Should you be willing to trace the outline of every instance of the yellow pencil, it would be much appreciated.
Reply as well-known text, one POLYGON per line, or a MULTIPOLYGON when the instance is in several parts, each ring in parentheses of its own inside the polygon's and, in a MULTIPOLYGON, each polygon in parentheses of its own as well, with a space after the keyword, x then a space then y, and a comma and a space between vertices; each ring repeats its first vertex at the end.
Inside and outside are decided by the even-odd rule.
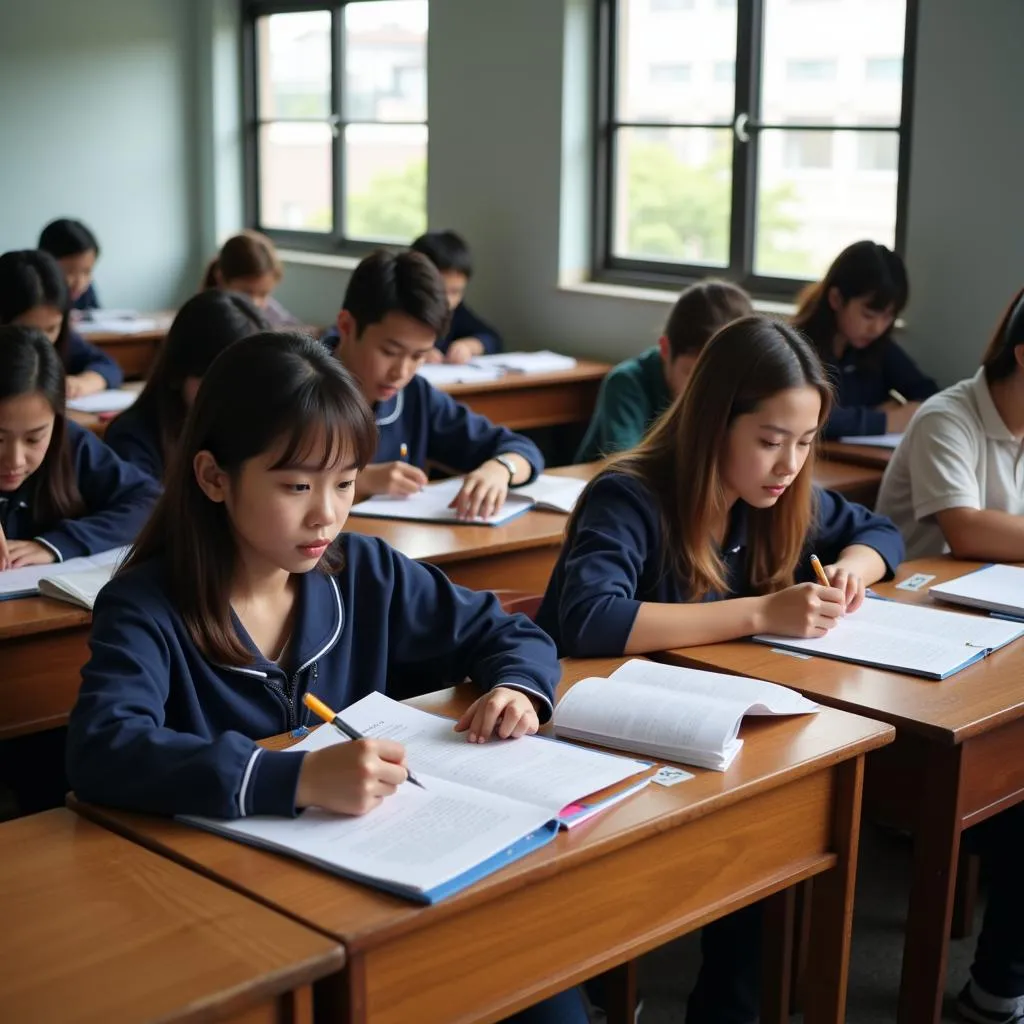
POLYGON ((408 458, 408 446, 404 441, 400 446, 400 459, 405 462, 408 458))
POLYGON ((814 554, 811 554, 810 559, 811 565, 817 577, 820 584, 825 587, 830 587, 831 584, 818 557, 814 554))

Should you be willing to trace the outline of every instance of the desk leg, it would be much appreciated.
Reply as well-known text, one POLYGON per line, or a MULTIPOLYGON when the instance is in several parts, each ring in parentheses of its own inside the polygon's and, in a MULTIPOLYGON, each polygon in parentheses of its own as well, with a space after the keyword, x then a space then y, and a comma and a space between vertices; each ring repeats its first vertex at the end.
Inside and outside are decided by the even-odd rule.
POLYGON ((933 742, 924 746, 922 752, 926 767, 913 844, 913 868, 901 982, 898 1024, 936 1024, 941 1014, 961 831, 960 797, 961 745, 943 746, 933 742))
POLYGON ((792 1001, 792 992, 794 940, 797 902, 797 886, 792 886, 764 900, 762 972, 761 1018, 764 1024, 780 1024, 789 1020, 792 1001))
POLYGON ((836 767, 833 819, 833 842, 838 858, 834 869, 815 877, 811 890, 811 928, 804 996, 806 1024, 841 1024, 845 1019, 846 999, 864 773, 864 757, 860 756, 836 767))
POLYGON ((603 983, 606 1001, 607 1024, 634 1024, 637 998, 637 960, 630 960, 600 975, 599 980, 603 983))

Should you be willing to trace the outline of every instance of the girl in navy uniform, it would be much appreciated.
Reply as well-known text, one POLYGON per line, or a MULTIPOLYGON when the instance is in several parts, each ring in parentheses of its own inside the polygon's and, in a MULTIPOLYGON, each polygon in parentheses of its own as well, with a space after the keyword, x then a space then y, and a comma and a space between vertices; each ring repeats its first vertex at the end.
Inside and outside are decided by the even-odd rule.
MULTIPOLYGON (((484 693, 454 727, 471 741, 502 740, 531 733, 549 716, 559 668, 552 642, 525 617, 505 615, 494 596, 454 587, 438 569, 408 560, 377 539, 341 532, 354 496, 356 477, 372 456, 377 434, 373 416, 351 377, 316 341, 297 335, 266 333, 237 342, 219 356, 203 379, 161 499, 127 564, 98 597, 80 697, 70 719, 68 769, 76 793, 86 800, 161 814, 191 813, 231 818, 252 814, 292 815, 312 804, 344 815, 370 812, 406 779, 404 748, 391 740, 363 740, 308 754, 261 749, 255 740, 314 723, 301 698, 309 691, 339 710, 373 690, 404 696, 426 692, 470 676, 484 693)), ((520 1019, 551 1024, 585 1022, 579 995, 569 991, 525 1012, 520 1019)))
POLYGON ((98 241, 90 229, 81 221, 68 218, 59 218, 46 225, 40 235, 38 249, 47 252, 56 259, 65 276, 72 308, 79 311, 87 311, 99 308, 98 295, 92 282, 93 272, 100 253, 98 241))
MULTIPOLYGON (((686 391, 635 450, 617 457, 585 490, 570 521, 565 542, 538 615, 538 622, 557 642, 561 655, 620 656, 723 641, 762 632, 796 636, 820 636, 862 604, 866 585, 892 574, 904 555, 900 534, 890 522, 812 485, 812 445, 829 409, 830 391, 820 363, 808 344, 788 326, 749 316, 722 328, 700 355, 686 391), (832 586, 814 584, 809 554, 820 555, 832 586)), ((757 1020, 760 912, 756 904, 703 929, 704 964, 689 1003, 687 1024, 733 1024, 757 1020)))
POLYGON ((70 399, 121 386, 124 372, 112 358, 86 341, 69 327, 69 296, 64 274, 57 262, 49 253, 35 250, 5 252, 0 258, 0 324, 12 324, 40 329, 56 347, 66 370, 66 392, 70 399))

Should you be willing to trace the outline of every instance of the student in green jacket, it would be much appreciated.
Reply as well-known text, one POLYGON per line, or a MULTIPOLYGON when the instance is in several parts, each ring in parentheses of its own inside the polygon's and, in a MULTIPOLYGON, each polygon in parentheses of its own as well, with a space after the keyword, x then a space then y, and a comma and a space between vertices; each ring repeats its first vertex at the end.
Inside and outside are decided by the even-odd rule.
POLYGON ((658 344, 614 367, 602 383, 593 416, 576 457, 576 462, 588 462, 636 446, 653 423, 685 387, 697 358, 707 342, 723 325, 753 312, 749 296, 740 287, 725 281, 709 279, 687 287, 675 303, 658 344))

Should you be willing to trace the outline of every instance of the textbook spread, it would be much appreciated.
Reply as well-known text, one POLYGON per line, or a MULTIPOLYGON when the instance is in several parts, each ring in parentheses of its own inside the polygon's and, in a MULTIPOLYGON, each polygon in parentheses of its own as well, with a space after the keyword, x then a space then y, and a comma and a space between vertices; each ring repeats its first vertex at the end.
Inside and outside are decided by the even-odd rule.
POLYGON ((0 600, 32 596, 40 594, 61 599, 91 610, 99 590, 111 577, 117 566, 127 555, 129 547, 121 547, 90 556, 70 559, 64 563, 29 566, 0 572, 0 600))
POLYGON ((993 564, 974 571, 952 580, 932 586, 929 592, 932 597, 942 601, 985 610, 997 615, 1024 620, 1024 568, 1000 564, 993 564))
POLYGON ((767 635, 755 636, 753 640, 780 648, 904 672, 933 679, 944 679, 1024 635, 1024 626, 987 618, 869 597, 857 611, 845 617, 824 637, 809 639, 798 639, 767 635))
POLYGON ((816 711, 819 706, 788 688, 758 680, 631 659, 607 678, 588 678, 577 683, 559 703, 554 714, 555 731, 558 736, 721 771, 725 771, 743 746, 738 734, 744 715, 789 715, 816 711))
MULTIPOLYGON (((259 815, 231 821, 185 816, 182 820, 224 836, 306 860, 328 870, 424 903, 438 902, 555 838, 563 809, 586 796, 649 771, 649 764, 536 736, 474 745, 453 731, 453 721, 398 702, 375 691, 341 712, 345 722, 368 737, 393 739, 405 745, 409 765, 425 788, 405 784, 371 813, 358 817, 340 816, 311 807, 294 819, 259 815)), ((348 740, 334 729, 323 725, 290 749, 311 751, 348 740)), ((647 780, 635 779, 637 789, 647 780)))

